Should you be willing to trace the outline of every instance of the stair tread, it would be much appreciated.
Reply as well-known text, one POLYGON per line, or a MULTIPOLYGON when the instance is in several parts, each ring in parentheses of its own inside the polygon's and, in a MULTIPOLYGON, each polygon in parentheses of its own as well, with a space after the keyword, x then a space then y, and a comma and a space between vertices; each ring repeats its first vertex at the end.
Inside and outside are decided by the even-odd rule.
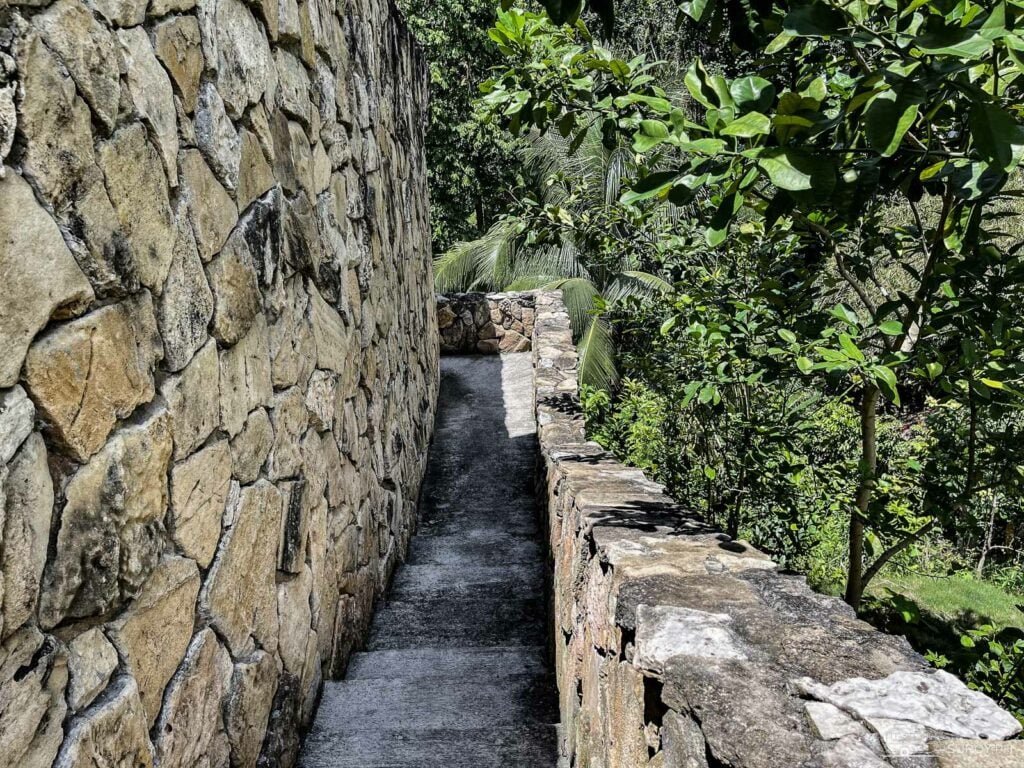
POLYGON ((373 733, 365 732, 321 739, 315 732, 308 737, 299 768, 553 768, 558 758, 558 732, 554 725, 535 725, 531 726, 493 727, 466 729, 388 730, 373 733))
POLYGON ((354 655, 349 663, 345 680, 392 679, 414 679, 435 678, 465 680, 492 680, 502 677, 527 674, 543 675, 546 671, 543 646, 514 646, 482 648, 441 648, 431 647, 361 652, 354 655))

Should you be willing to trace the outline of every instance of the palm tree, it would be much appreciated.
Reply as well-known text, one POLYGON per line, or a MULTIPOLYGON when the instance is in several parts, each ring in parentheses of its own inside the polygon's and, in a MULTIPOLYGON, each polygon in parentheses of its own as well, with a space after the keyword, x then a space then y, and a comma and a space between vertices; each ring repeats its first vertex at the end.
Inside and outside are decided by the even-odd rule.
MULTIPOLYGON (((570 225, 563 228, 556 242, 531 243, 529 222, 517 215, 509 215, 496 222, 481 238, 457 244, 434 262, 435 284, 439 292, 468 291, 518 291, 540 289, 560 289, 570 317, 580 357, 580 382, 601 389, 611 389, 617 381, 613 335, 607 314, 628 297, 648 295, 671 287, 659 276, 640 270, 637 247, 623 247, 612 257, 597 253, 580 228, 570 225)), ((563 221, 575 222, 617 209, 624 179, 635 173, 631 152, 625 147, 605 148, 599 130, 591 129, 574 153, 566 141, 555 135, 535 136, 523 153, 524 167, 538 186, 536 194, 541 209, 558 212, 563 221)), ((652 234, 634 231, 622 223, 617 226, 622 243, 652 238, 652 234)), ((662 207, 657 215, 673 217, 675 212, 662 207)))

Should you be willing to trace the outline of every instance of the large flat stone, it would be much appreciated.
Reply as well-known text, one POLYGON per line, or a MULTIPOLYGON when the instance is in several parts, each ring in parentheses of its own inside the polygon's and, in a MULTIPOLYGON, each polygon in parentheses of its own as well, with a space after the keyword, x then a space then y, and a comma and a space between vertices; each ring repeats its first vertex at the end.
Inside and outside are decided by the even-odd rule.
POLYGON ((147 292, 135 298, 104 307, 72 322, 55 327, 37 339, 30 349, 25 365, 25 384, 53 435, 74 459, 85 461, 102 447, 118 419, 128 416, 140 405, 150 401, 154 394, 153 370, 162 353, 152 301, 147 292))
POLYGON ((79 313, 93 301, 93 290, 65 244, 57 225, 38 204, 29 185, 11 169, 0 180, 0 271, 5 277, 0 283, 0 387, 11 387, 17 382, 25 356, 34 337, 52 318, 68 317, 79 313))
POLYGON ((168 527, 172 537, 186 556, 194 559, 199 566, 205 569, 210 565, 217 548, 232 474, 232 460, 227 440, 219 440, 172 467, 171 476, 171 506, 168 518, 168 527))
POLYGON ((0 647, 0 752, 7 766, 22 768, 48 768, 56 755, 64 735, 62 724, 67 710, 64 693, 68 678, 66 653, 53 637, 45 636, 36 629, 27 627, 8 638, 0 647))
POLYGON ((69 723, 69 731, 53 768, 92 768, 96 766, 131 766, 135 768, 153 768, 152 746, 148 738, 146 713, 139 696, 138 687, 131 676, 121 676, 112 683, 108 696, 69 723))
POLYGON ((178 373, 167 377, 161 385, 161 394, 166 401, 171 420, 171 429, 174 445, 174 458, 179 461, 192 454, 220 424, 220 373, 216 342, 210 339, 195 355, 185 368, 178 373))

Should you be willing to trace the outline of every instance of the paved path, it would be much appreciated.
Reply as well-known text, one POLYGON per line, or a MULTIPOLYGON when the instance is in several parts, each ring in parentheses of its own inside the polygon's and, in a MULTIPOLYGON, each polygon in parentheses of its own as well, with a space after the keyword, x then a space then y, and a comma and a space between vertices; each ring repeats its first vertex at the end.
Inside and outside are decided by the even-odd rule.
POLYGON ((419 526, 408 563, 399 568, 387 602, 378 606, 366 651, 353 656, 345 681, 326 683, 319 712, 305 743, 301 766, 314 768, 555 768, 557 696, 544 656, 546 629, 541 536, 532 492, 537 451, 532 402, 532 354, 502 356, 443 358, 438 417, 420 508, 419 526))

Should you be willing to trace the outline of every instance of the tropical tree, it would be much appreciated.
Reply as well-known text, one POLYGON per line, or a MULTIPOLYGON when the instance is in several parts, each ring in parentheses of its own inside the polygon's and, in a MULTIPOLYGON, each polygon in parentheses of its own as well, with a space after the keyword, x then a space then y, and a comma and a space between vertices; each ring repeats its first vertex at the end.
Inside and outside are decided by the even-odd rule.
POLYGON ((597 130, 584 132, 572 148, 565 139, 553 134, 535 135, 521 153, 525 170, 534 183, 533 194, 523 199, 515 212, 500 219, 480 238, 459 243, 435 261, 435 285, 439 291, 560 289, 571 319, 580 357, 580 379, 585 384, 606 390, 617 382, 613 337, 606 314, 631 296, 645 296, 671 288, 665 280, 643 269, 650 263, 651 248, 660 240, 660 231, 677 213, 664 208, 653 218, 619 205, 623 179, 635 173, 632 152, 626 147, 606 147, 597 130))

